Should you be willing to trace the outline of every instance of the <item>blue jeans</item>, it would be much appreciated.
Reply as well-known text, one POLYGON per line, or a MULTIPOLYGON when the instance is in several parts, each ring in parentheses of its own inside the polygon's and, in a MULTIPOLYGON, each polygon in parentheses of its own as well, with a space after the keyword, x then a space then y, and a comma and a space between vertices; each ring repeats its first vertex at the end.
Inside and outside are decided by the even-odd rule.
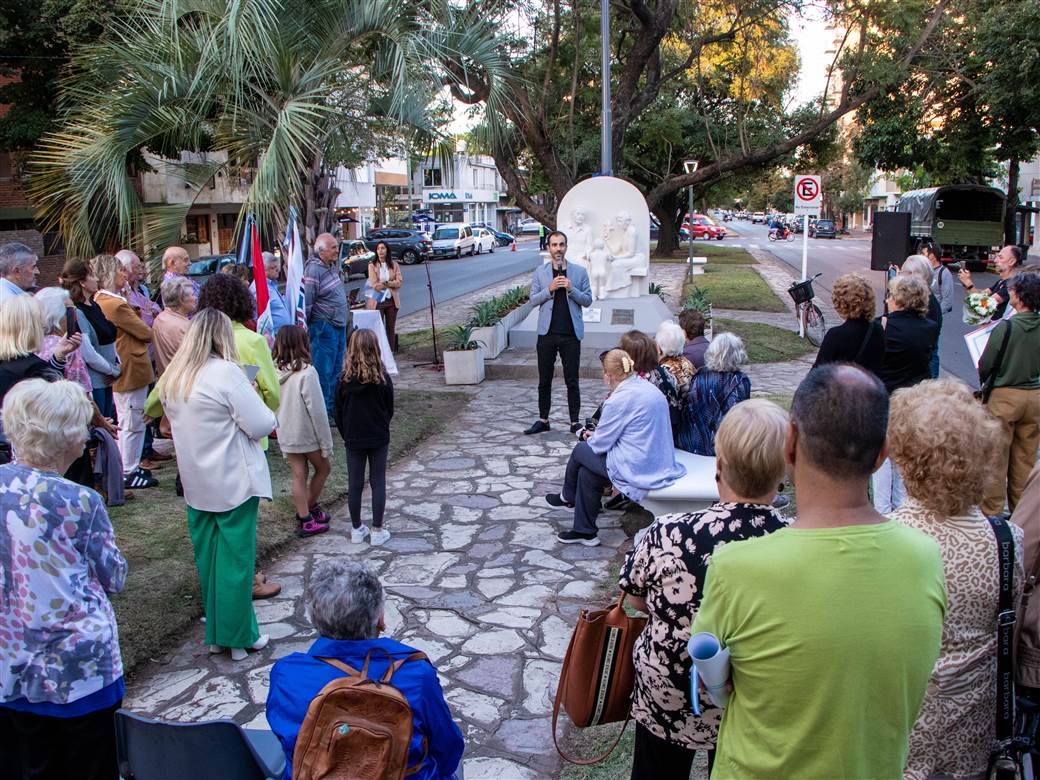
POLYGON ((331 416, 334 408, 334 396, 337 379, 342 370, 346 343, 346 328, 334 325, 326 321, 315 320, 308 327, 312 362, 317 372, 327 411, 331 416))
POLYGON ((110 385, 105 387, 92 389, 91 395, 103 417, 110 419, 114 419, 115 415, 115 409, 113 391, 110 385))
POLYGON ((929 363, 929 373, 931 378, 934 379, 938 378, 940 367, 939 344, 937 342, 933 350, 929 363))

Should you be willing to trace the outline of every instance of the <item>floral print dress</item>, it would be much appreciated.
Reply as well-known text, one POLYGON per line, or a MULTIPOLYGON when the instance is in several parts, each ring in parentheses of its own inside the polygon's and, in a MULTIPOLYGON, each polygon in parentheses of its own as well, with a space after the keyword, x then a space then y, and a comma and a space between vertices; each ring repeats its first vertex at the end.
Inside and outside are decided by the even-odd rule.
POLYGON ((123 676, 116 621, 108 596, 122 590, 128 565, 116 545, 114 532, 101 497, 94 491, 51 473, 15 463, 0 466, 0 683, 0 704, 23 699, 30 703, 70 704, 108 687, 123 676))
POLYGON ((631 717, 654 735, 689 749, 714 749, 722 713, 707 697, 700 697, 702 715, 694 716, 689 700, 691 662, 686 647, 704 588, 707 569, 714 551, 726 544, 764 535, 785 527, 789 522, 770 506, 721 502, 699 512, 663 516, 651 525, 640 543, 629 553, 619 579, 619 587, 629 594, 645 598, 650 618, 634 649, 635 681, 631 717))

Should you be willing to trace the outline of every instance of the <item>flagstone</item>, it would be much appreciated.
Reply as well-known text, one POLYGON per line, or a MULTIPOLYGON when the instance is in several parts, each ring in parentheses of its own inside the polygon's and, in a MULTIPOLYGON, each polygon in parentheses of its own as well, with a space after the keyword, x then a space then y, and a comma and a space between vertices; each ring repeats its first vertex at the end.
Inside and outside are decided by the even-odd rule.
POLYGON ((164 719, 176 722, 210 719, 233 718, 246 706, 246 702, 237 684, 229 677, 219 676, 210 678, 197 688, 190 701, 171 708, 164 713, 164 719))
POLYGON ((536 771, 519 763, 496 757, 480 758, 465 759, 463 768, 466 780, 538 780, 539 776, 536 771))
POLYGON ((500 598, 496 603, 508 605, 536 607, 544 607, 547 601, 552 597, 553 593, 550 589, 542 585, 532 585, 520 589, 510 593, 500 598))
POLYGON ((574 628, 556 615, 551 615, 541 622, 540 626, 542 638, 539 648, 547 655, 562 659, 566 652, 574 628))
POLYGON ((504 700, 458 687, 447 691, 446 698, 456 711, 467 719, 476 721, 486 726, 494 726, 500 719, 500 709, 505 702, 504 700))
POLYGON ((534 715, 543 715, 551 712, 561 667, 559 663, 543 660, 528 660, 524 665, 523 681, 525 696, 522 707, 528 712, 534 715))
POLYGON ((128 704, 139 710, 149 710, 175 698, 208 675, 209 669, 186 669, 181 671, 163 673, 155 676, 149 682, 140 692, 132 690, 127 697, 128 704))

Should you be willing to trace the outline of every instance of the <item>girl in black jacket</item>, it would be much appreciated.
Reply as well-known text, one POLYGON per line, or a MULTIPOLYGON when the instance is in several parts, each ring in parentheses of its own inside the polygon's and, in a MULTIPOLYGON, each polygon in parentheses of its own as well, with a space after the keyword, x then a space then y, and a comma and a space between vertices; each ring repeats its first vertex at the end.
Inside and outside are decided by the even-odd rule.
POLYGON ((385 479, 388 452, 390 423, 394 409, 393 386, 382 360, 376 334, 369 330, 357 330, 351 334, 346 352, 343 371, 337 384, 335 396, 335 423, 346 445, 348 473, 348 504, 352 526, 352 543, 361 543, 371 532, 361 522, 361 502, 367 462, 372 493, 372 520, 371 541, 372 545, 383 545, 390 537, 390 533, 382 527, 386 496, 385 479))

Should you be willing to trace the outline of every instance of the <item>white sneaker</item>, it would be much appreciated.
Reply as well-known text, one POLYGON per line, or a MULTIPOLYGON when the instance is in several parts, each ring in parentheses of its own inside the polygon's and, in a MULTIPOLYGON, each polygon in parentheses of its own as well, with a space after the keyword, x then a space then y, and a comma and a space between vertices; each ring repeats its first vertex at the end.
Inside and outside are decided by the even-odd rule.
POLYGON ((369 536, 370 532, 369 527, 362 525, 351 529, 351 542, 354 544, 361 544, 369 536))
POLYGON ((240 661, 245 659, 248 655, 247 650, 261 650, 267 646, 270 639, 268 635, 260 635, 257 641, 248 648, 231 648, 231 657, 233 661, 240 661))
POLYGON ((392 537, 390 533, 387 529, 380 528, 371 533, 371 544, 375 546, 383 545, 386 542, 392 537))

